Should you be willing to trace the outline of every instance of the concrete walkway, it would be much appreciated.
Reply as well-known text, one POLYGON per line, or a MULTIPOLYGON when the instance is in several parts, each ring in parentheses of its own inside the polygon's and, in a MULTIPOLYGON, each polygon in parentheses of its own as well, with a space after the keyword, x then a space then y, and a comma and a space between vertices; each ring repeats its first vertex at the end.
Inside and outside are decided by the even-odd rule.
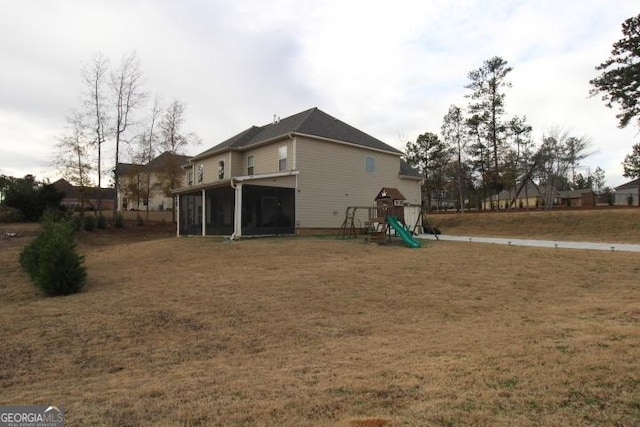
MULTIPOLYGON (((592 250, 619 251, 640 252, 640 244, 601 243, 579 242, 541 240, 505 238, 475 237, 469 236, 444 235, 438 235, 439 239, 443 241, 453 241, 477 243, 485 243, 509 245, 520 246, 541 247, 563 249, 583 249, 592 250)), ((423 234, 415 237, 421 239, 432 240, 436 240, 434 235, 428 234, 423 234)))

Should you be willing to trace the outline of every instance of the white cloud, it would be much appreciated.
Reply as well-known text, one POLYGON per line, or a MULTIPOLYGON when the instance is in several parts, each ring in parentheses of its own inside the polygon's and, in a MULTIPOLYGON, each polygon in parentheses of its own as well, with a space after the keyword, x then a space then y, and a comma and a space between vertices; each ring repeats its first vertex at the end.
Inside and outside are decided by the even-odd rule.
POLYGON ((32 174, 50 154, 51 140, 63 130, 69 109, 77 107, 81 88, 80 65, 101 50, 116 64, 123 53, 136 50, 142 62, 148 91, 158 93, 167 103, 177 97, 187 104, 187 127, 202 136, 203 146, 190 148, 192 153, 203 150, 252 125, 268 123, 274 113, 283 117, 315 106, 401 149, 406 141, 426 131, 437 132, 450 104, 465 105, 467 74, 493 55, 503 56, 514 69, 510 76, 514 86, 507 94, 508 114, 526 115, 538 135, 555 124, 591 137, 597 153, 589 160, 593 170, 597 164, 605 169, 610 185, 622 182, 620 163, 637 137, 635 129, 616 129, 615 111, 609 110, 596 98, 588 98, 589 81, 595 74, 594 67, 608 56, 611 44, 619 38, 621 21, 637 13, 637 0, 586 0, 581 2, 472 0, 375 2, 367 1, 243 1, 233 2, 183 1, 59 1, 12 2, 0 18, 0 125, 0 173, 32 174))

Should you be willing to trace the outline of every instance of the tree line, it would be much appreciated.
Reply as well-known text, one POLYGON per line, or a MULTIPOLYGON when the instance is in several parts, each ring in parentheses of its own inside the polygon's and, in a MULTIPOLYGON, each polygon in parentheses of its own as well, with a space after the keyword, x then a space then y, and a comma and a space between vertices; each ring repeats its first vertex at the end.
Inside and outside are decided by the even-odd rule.
MULTIPOLYGON (((576 171, 582 169, 582 161, 589 156, 590 138, 583 135, 574 135, 559 127, 549 128, 537 143, 532 137, 532 127, 528 124, 526 116, 508 115, 505 106, 505 99, 511 84, 509 76, 513 69, 504 58, 496 56, 483 62, 482 66, 468 73, 467 95, 468 103, 465 107, 451 105, 442 121, 440 133, 426 132, 406 144, 404 158, 424 176, 425 207, 430 210, 434 201, 438 203, 446 195, 455 194, 456 205, 462 212, 466 208, 483 208, 489 199, 506 189, 510 194, 509 199, 514 200, 520 190, 528 188, 529 181, 540 187, 545 207, 552 208, 554 195, 557 191, 587 188, 593 189, 598 194, 612 191, 605 184, 605 172, 599 167, 584 174, 576 171)), ((623 111, 618 116, 620 127, 624 127, 640 115, 640 106, 638 102, 640 74, 640 15, 626 20, 623 26, 624 38, 615 44, 611 58, 595 68, 603 74, 589 82, 594 86, 591 95, 602 93, 608 107, 618 103, 623 111)), ((640 177, 640 144, 634 144, 631 154, 623 160, 624 176, 632 178, 640 177)))
MULTIPOLYGON (((486 200, 504 190, 510 190, 515 198, 519 184, 535 181, 545 189, 544 194, 553 195, 556 191, 576 188, 585 181, 583 176, 574 173, 586 156, 590 141, 587 136, 575 136, 560 128, 550 129, 543 137, 541 143, 537 148, 532 138, 532 127, 528 124, 526 116, 509 116, 505 108, 506 90, 512 86, 508 75, 514 69, 502 58, 497 56, 484 61, 481 67, 468 73, 469 82, 465 87, 469 91, 465 96, 469 101, 465 108, 452 104, 443 118, 440 133, 427 132, 418 136, 415 142, 411 141, 406 144, 406 160, 423 173, 426 209, 431 209, 433 200, 438 201, 446 194, 455 194, 457 208, 461 210, 468 208, 483 208, 486 200)), ((595 175, 603 177, 603 172, 598 168, 595 175)))

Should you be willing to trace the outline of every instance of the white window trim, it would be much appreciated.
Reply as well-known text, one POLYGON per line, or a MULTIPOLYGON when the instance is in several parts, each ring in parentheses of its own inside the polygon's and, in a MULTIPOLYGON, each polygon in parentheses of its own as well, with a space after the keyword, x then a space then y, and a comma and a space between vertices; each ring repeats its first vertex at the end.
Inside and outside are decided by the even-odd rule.
POLYGON ((287 170, 288 162, 288 147, 286 145, 278 147, 278 170, 281 171, 285 171, 287 170), (284 167, 282 167, 281 163, 284 159, 284 167), (283 150, 284 152, 284 157, 283 154, 283 150))
POLYGON ((247 175, 254 175, 255 173, 255 156, 253 155, 248 155, 247 158, 247 175))

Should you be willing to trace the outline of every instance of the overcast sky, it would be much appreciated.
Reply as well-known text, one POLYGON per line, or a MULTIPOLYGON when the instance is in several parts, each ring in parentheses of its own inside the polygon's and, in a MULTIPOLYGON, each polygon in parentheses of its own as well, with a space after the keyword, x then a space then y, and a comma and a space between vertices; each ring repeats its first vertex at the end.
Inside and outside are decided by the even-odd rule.
MULTIPOLYGON (((493 56, 501 56, 514 68, 509 76, 513 86, 506 93, 507 115, 526 115, 533 128, 536 142, 552 127, 561 126, 577 136, 589 136, 594 154, 583 163, 593 171, 597 165, 605 170, 608 186, 623 184, 621 161, 639 139, 638 128, 617 129, 616 110, 606 108, 599 97, 589 97, 589 80, 597 75, 594 67, 609 57, 611 45, 621 37, 621 23, 640 11, 638 0, 531 0, 477 1, 455 0, 380 1, 318 0, 234 1, 0 0, 0 174, 20 176, 30 173, 53 180, 59 177, 52 165, 56 137, 64 131, 66 115, 78 108, 82 84, 79 68, 100 51, 116 66, 125 52, 136 51, 144 70, 146 91, 158 94, 167 104, 175 97, 187 104, 185 130, 197 132, 203 145, 186 148, 186 155, 198 153, 247 128, 272 122, 273 114, 285 117, 315 106, 403 151, 405 143, 428 131, 437 133, 450 104, 466 106, 468 73, 493 56)), ((104 167, 112 167, 112 156, 104 167)), ((139 110, 139 119, 148 114, 139 110)))

